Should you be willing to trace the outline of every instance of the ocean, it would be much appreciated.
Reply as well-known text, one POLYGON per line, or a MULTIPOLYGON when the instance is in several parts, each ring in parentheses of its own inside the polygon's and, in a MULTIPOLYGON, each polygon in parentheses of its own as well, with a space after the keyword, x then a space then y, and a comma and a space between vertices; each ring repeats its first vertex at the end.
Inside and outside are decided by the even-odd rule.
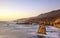
POLYGON ((2 23, 2 24, 0 23, 0 38, 60 38, 60 30, 56 28, 55 30, 52 26, 51 28, 53 28, 53 29, 50 29, 50 27, 48 25, 46 29, 47 29, 47 31, 50 31, 45 33, 47 33, 47 36, 40 36, 36 34, 36 31, 37 31, 38 27, 40 26, 38 24, 37 25, 34 25, 34 24, 14 24, 14 23, 10 23, 10 24, 9 23, 2 23), (49 29, 48 28, 49 28, 49 29), (54 30, 54 31, 53 31, 54 30))

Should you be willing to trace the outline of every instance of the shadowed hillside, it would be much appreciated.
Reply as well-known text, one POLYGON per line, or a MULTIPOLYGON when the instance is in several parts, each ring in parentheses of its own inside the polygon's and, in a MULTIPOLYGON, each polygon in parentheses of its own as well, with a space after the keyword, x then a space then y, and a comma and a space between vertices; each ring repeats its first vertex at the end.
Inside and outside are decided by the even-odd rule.
POLYGON ((60 10, 55 10, 44 14, 40 14, 38 17, 39 18, 51 18, 60 17, 60 10))

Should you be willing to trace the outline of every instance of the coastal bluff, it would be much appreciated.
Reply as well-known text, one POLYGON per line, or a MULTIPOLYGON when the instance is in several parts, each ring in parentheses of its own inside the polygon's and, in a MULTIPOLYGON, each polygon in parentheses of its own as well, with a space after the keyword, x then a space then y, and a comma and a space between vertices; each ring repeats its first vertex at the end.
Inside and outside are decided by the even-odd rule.
POLYGON ((60 29, 60 9, 56 10, 55 10, 42 14, 38 15, 38 16, 27 18, 25 18, 14 20, 17 24, 22 24, 20 23, 25 24, 30 24, 35 23, 40 24, 51 25, 57 27, 59 27, 60 29))
POLYGON ((26 18, 19 20, 21 19, 15 20, 17 23, 17 24, 21 24, 20 21, 23 21, 22 24, 30 24, 35 23, 39 24, 39 29, 38 27, 37 33, 46 34, 46 28, 45 27, 46 25, 58 28, 60 28, 60 9, 58 10, 56 10, 42 14, 39 15, 34 17, 26 18))

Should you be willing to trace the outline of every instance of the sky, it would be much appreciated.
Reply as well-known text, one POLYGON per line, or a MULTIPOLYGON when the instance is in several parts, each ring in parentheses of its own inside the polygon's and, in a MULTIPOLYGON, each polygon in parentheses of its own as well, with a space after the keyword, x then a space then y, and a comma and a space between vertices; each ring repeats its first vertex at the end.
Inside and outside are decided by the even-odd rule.
POLYGON ((50 11, 60 9, 60 0, 0 0, 0 21, 11 21, 12 20, 24 18, 33 17, 43 13, 46 13, 50 11))

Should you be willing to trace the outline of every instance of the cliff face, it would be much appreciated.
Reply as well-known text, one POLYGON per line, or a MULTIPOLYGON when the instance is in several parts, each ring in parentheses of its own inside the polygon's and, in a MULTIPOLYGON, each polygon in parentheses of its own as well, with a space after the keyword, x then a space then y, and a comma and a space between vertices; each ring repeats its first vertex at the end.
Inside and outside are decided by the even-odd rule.
POLYGON ((44 34, 46 33, 46 29, 45 31, 46 28, 44 27, 46 23, 47 24, 54 26, 52 27, 60 28, 60 10, 54 10, 56 11, 47 12, 49 13, 42 14, 38 16, 38 19, 40 19, 40 22, 38 22, 42 25, 39 26, 37 33, 44 34), (42 22, 43 24, 40 23, 42 22), (42 28, 43 28, 43 29, 42 30, 42 28))
POLYGON ((40 23, 42 21, 44 22, 42 23, 49 24, 50 24, 54 26, 55 27, 60 28, 60 10, 54 10, 56 11, 47 12, 49 13, 42 14, 37 17, 40 17, 38 18, 42 20, 38 23, 40 23))
MULTIPOLYGON (((56 21, 58 20, 56 19, 60 19, 60 10, 56 10, 43 14, 41 14, 35 17, 28 18, 22 20, 25 20, 24 22, 26 22, 26 21, 31 23, 35 23, 33 22, 38 23, 47 23, 51 22, 52 23, 56 21)), ((23 19, 21 19, 17 20, 18 23, 19 20, 21 20, 23 19)))
POLYGON ((37 23, 41 22, 45 22, 46 23, 51 22, 51 23, 55 22, 55 19, 57 22, 57 19, 60 19, 60 10, 56 10, 43 14, 41 14, 36 17, 32 19, 29 19, 33 21, 31 22, 39 22, 37 23))

